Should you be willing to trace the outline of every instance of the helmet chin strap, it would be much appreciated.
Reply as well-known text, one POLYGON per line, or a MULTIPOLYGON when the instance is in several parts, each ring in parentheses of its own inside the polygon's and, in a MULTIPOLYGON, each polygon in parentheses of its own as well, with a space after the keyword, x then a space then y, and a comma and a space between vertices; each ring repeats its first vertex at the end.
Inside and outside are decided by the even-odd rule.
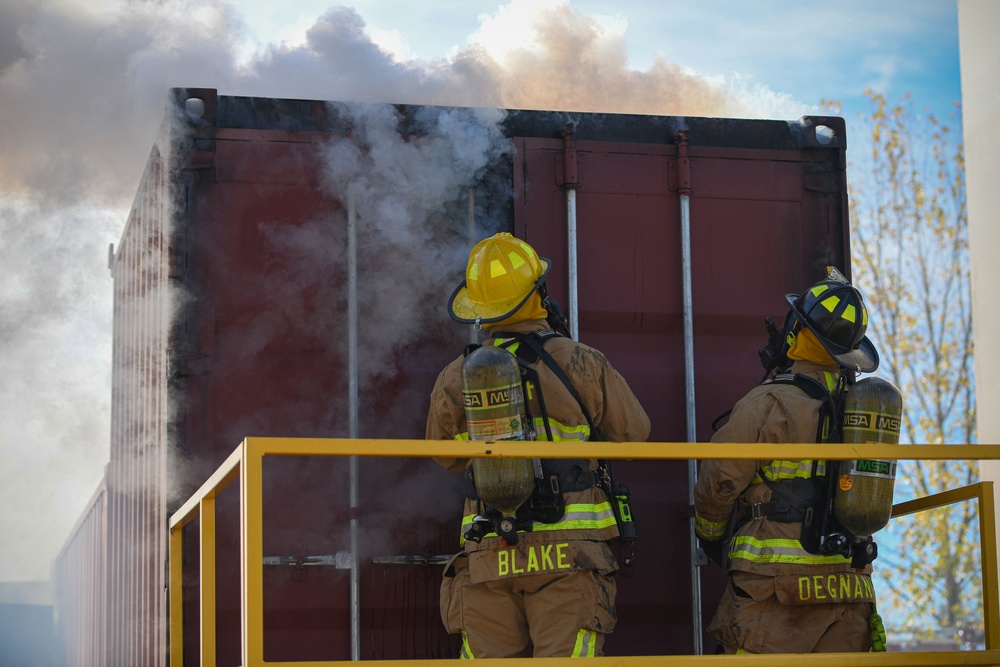
POLYGON ((760 383, 764 382, 772 372, 783 370, 791 365, 791 360, 787 358, 787 353, 798 332, 802 327, 802 323, 793 310, 789 310, 782 327, 778 328, 770 317, 765 317, 765 323, 768 333, 768 344, 758 352, 760 359, 765 371, 760 383))
POLYGON ((546 286, 543 281, 537 288, 540 296, 542 305, 547 314, 546 320, 553 330, 569 338, 568 325, 568 319, 562 312, 558 302, 548 296, 546 286))

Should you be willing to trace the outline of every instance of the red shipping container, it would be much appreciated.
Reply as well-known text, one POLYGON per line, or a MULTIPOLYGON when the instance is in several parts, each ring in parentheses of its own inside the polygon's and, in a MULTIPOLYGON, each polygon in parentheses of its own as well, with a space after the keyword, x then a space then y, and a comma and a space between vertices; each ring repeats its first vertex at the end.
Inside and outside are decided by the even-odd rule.
MULTIPOLYGON (((709 440, 712 421, 762 377, 757 351, 766 341, 763 316, 784 317, 783 293, 800 290, 835 265, 850 276, 844 121, 833 116, 774 121, 352 104, 220 96, 212 89, 176 89, 111 267, 116 285, 112 450, 107 480, 107 547, 85 555, 107 560, 106 590, 73 591, 106 606, 108 664, 159 665, 166 661, 166 520, 246 436, 422 438, 429 391, 438 372, 474 335, 448 318, 445 305, 474 242, 497 231, 510 231, 553 260, 549 293, 573 313, 580 340, 603 351, 629 382, 652 419, 652 441, 709 440)), ((435 557, 457 551, 463 481, 422 456, 403 460, 358 458, 358 486, 352 489, 347 460, 288 457, 265 463, 265 660, 350 660, 353 645, 362 659, 455 658, 457 641, 444 633, 436 606, 441 573, 435 557), (351 547, 346 528, 354 518, 360 527, 360 607, 351 608, 349 571, 337 566, 351 547)), ((615 474, 631 489, 640 538, 633 553, 620 553, 618 627, 605 645, 608 655, 688 654, 715 647, 702 632, 724 583, 718 568, 692 568, 688 462, 619 462, 615 474)), ((232 488, 218 497, 218 664, 239 664, 238 497, 232 488)), ((198 656, 197 522, 185 529, 185 656, 192 665, 198 656)))

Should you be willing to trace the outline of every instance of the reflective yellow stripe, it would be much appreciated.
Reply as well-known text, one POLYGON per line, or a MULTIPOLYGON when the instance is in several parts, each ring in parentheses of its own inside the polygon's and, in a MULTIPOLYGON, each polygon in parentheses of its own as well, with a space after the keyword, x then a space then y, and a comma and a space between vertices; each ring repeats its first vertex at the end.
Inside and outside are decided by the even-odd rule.
POLYGON ((833 313, 836 309, 840 302, 840 298, 835 295, 825 299, 820 302, 830 313, 833 313))
MULTIPOLYGON (((564 516, 557 522, 549 524, 533 522, 533 532, 542 532, 564 530, 600 530, 616 525, 616 521, 609 501, 590 504, 586 503, 566 504, 564 516)), ((475 515, 469 514, 463 518, 461 534, 463 535, 460 541, 464 544, 464 535, 472 524, 475 515)), ((485 535, 489 537, 495 537, 496 533, 492 532, 485 535)))
POLYGON ((507 274, 506 268, 503 265, 499 260, 494 259, 490 263, 490 277, 493 278, 507 274))
POLYGON ((527 263, 517 252, 511 251, 508 254, 508 258, 510 261, 512 268, 516 270, 521 266, 527 263))
POLYGON ((462 629, 461 633, 462 637, 462 645, 459 658, 464 660, 467 659, 475 659, 473 652, 468 642, 468 635, 466 631, 462 629))
MULTIPOLYGON (((549 423, 552 434, 553 441, 581 442, 589 440, 590 432, 590 428, 588 424, 583 424, 576 426, 568 426, 550 418, 549 423)), ((534 417, 536 436, 536 440, 543 441, 548 441, 544 419, 540 417, 534 417)), ((461 441, 466 441, 470 439, 467 431, 455 435, 453 439, 461 441)))
POLYGON ((585 629, 580 629, 578 633, 573 651, 570 657, 595 657, 596 646, 595 635, 592 631, 585 629))
MULTIPOLYGON (((609 502, 590 503, 578 503, 566 505, 564 516, 557 522, 549 524, 534 522, 533 531, 572 529, 599 529, 615 525, 615 518, 609 502)), ((463 533, 470 527, 475 516, 471 513, 463 518, 463 533)))
POLYGON ((823 372, 827 387, 827 390, 832 393, 836 389, 839 379, 839 375, 828 371, 823 372))
MULTIPOLYGON (((829 442, 831 433, 833 426, 830 422, 836 417, 828 414, 823 417, 823 421, 821 428, 820 442, 824 443, 829 442)), ((827 390, 831 394, 835 392, 839 383, 839 375, 825 370, 823 374, 826 382, 827 390)))
POLYGON ((549 524, 534 522, 534 532, 570 529, 574 530, 601 529, 616 525, 615 517, 609 502, 600 502, 595 504, 579 503, 566 505, 564 517, 557 522, 549 524))
MULTIPOLYGON (((798 478, 805 479, 812 479, 813 460, 800 460, 796 461, 782 460, 773 460, 764 469, 764 473, 768 480, 775 481, 798 478)), ((826 472, 826 460, 818 460, 817 465, 816 476, 824 476, 826 472)), ((758 470, 751 482, 759 485, 762 481, 758 470)))
POLYGON ((839 555, 824 556, 810 553, 806 551, 798 540, 790 539, 769 539, 761 540, 751 536, 737 536, 732 542, 729 554, 730 560, 741 559, 756 563, 786 563, 818 565, 819 564, 842 564, 850 562, 850 558, 839 555))
POLYGON ((728 521, 716 522, 710 521, 702 517, 696 510, 695 515, 695 524, 696 532, 700 537, 711 540, 716 540, 724 537, 728 521))
MULTIPOLYGON (((589 441, 590 431, 589 425, 583 424, 576 426, 568 426, 550 418, 549 425, 552 432, 552 437, 553 441, 589 441)), ((534 420, 537 440, 544 441, 548 439, 545 427, 545 420, 540 417, 535 417, 534 420)))

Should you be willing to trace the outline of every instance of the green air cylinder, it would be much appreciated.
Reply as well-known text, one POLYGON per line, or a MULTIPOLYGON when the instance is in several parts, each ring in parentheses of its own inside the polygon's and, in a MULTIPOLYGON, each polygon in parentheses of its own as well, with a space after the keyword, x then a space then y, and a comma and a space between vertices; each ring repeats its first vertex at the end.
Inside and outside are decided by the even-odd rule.
MULTIPOLYGON (((853 459, 839 462, 839 473, 835 486, 833 509, 837 521, 855 537, 868 537, 886 526, 891 514, 897 462, 866 459, 853 459)), ((847 394, 844 411, 843 442, 850 444, 898 444, 902 415, 902 395, 892 383, 877 377, 868 377, 856 382, 847 394)))
MULTIPOLYGON (((470 439, 491 441, 504 440, 525 440, 526 428, 524 422, 524 400, 519 367, 514 356, 505 350, 490 346, 483 346, 468 355, 461 366, 466 419, 470 439)), ((472 459, 473 475, 477 492, 482 501, 502 513, 504 517, 513 517, 517 510, 532 494, 535 484, 533 460, 529 458, 490 457, 472 459)))

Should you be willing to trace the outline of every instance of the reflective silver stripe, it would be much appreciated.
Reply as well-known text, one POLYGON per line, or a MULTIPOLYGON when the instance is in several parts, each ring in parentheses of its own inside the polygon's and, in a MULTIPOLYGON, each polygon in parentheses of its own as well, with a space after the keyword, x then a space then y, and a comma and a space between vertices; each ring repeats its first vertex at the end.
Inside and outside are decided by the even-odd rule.
POLYGON ((596 648, 595 635, 592 631, 585 629, 579 629, 574 648, 571 657, 595 657, 596 648))
MULTIPOLYGON (((542 524, 536 521, 534 526, 543 526, 549 530, 556 530, 562 528, 575 528, 582 524, 599 525, 605 525, 609 521, 614 524, 614 515, 609 503, 599 503, 595 505, 581 504, 567 505, 565 514, 558 522, 550 524, 542 524), (588 510, 583 509, 577 510, 573 508, 588 508, 595 508, 588 510)), ((475 516, 470 514, 465 516, 463 520, 463 530, 471 525, 475 516)))
MULTIPOLYGON (((580 503, 567 505, 564 516, 556 523, 547 524, 534 521, 532 531, 539 532, 566 530, 602 530, 616 525, 614 514, 608 501, 594 504, 580 503)), ((463 536, 461 541, 464 545, 464 534, 472 523, 475 515, 466 515, 463 519, 461 532, 463 536)), ((496 536, 496 532, 490 532, 485 536, 496 536)))
POLYGON ((697 534, 708 539, 718 539, 724 536, 728 521, 718 522, 710 521, 699 515, 696 510, 695 517, 695 525, 697 534))
POLYGON ((608 502, 593 504, 575 504, 567 505, 564 516, 556 523, 548 524, 534 522, 534 531, 601 529, 616 525, 616 521, 613 512, 608 502))

